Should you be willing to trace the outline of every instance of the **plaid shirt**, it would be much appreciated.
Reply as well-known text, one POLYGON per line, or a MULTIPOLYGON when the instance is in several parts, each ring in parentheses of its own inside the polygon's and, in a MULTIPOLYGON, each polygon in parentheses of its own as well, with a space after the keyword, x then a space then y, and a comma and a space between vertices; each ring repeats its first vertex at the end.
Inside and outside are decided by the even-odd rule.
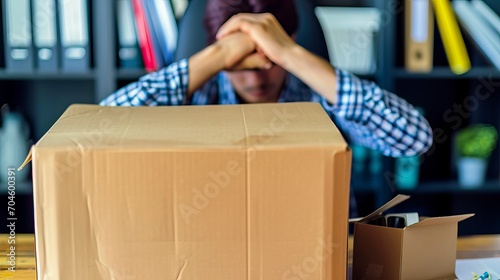
MULTIPOLYGON (((414 107, 401 98, 380 88, 373 82, 363 80, 351 74, 335 68, 337 80, 337 102, 333 105, 294 76, 288 75, 280 94, 278 102, 293 102, 304 101, 319 102, 324 109, 350 142, 368 147, 380 151, 383 155, 395 157, 420 155, 432 145, 432 132, 428 123, 414 107)), ((238 104, 239 100, 226 74, 223 71, 207 82, 188 99, 186 94, 188 85, 188 60, 184 59, 156 72, 145 75, 138 80, 118 90, 100 102, 100 105, 119 106, 154 106, 177 105, 238 104)))

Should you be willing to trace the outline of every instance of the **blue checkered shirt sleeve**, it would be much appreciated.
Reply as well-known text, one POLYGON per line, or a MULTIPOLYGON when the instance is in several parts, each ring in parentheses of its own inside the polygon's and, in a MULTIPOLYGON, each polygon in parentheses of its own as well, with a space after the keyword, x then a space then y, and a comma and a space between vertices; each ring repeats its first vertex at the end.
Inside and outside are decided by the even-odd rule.
POLYGON ((156 72, 150 73, 142 77, 137 81, 129 84, 113 93, 101 101, 98 105, 115 106, 148 106, 177 105, 188 104, 187 96, 188 76, 188 59, 183 59, 168 66, 156 72))
MULTIPOLYGON (((279 102, 309 101, 319 102, 351 143, 363 145, 382 152, 385 155, 394 157, 419 155, 428 150, 432 144, 432 131, 427 121, 414 107, 398 96, 382 89, 372 82, 361 79, 347 72, 336 69, 337 81, 337 102, 333 105, 320 95, 316 93, 311 96, 311 89, 302 83, 294 83, 289 85, 280 98, 279 102)), ((143 76, 138 80, 116 91, 101 101, 99 105, 120 106, 156 106, 194 104, 200 105, 209 104, 237 104, 238 100, 234 94, 229 80, 223 79, 217 85, 219 76, 207 83, 193 95, 190 101, 187 97, 188 78, 188 60, 184 59, 156 72, 143 76)))
POLYGON ((323 98, 321 102, 326 111, 334 118, 336 123, 352 143, 363 145, 382 152, 386 156, 398 157, 405 156, 413 156, 421 154, 428 150, 432 144, 432 130, 426 119, 421 115, 417 109, 403 99, 394 94, 382 89, 373 82, 361 79, 347 72, 336 69, 338 94, 336 104, 332 105, 323 98))

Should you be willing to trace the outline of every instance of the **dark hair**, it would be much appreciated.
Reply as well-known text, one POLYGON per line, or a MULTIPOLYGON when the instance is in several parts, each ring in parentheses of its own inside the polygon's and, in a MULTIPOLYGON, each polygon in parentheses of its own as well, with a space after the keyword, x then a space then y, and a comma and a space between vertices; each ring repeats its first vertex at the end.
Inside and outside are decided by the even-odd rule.
POLYGON ((207 43, 212 44, 215 40, 215 36, 219 28, 232 16, 239 13, 269 13, 273 14, 284 29, 290 36, 296 32, 298 25, 298 18, 294 3, 294 0, 208 0, 207 2, 204 19, 204 23, 207 33, 207 43))

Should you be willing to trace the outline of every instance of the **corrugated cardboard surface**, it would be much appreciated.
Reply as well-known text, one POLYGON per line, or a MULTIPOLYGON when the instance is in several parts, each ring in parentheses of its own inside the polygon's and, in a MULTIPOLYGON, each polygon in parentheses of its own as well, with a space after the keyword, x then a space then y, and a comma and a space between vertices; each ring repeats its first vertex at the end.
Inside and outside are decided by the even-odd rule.
POLYGON ((365 223, 381 214, 410 197, 405 195, 398 195, 365 218, 351 220, 355 222, 354 233, 353 268, 353 279, 364 279, 368 280, 383 279, 391 279, 414 280, 427 279, 456 280, 455 273, 456 246, 458 227, 457 223, 474 215, 468 214, 451 216, 426 218, 417 223, 413 224, 402 229, 368 224, 365 223))
POLYGON ((353 279, 365 279, 369 280, 390 279, 401 279, 401 266, 403 242, 403 230, 381 226, 358 223, 355 226, 353 256, 353 279))
POLYGON ((401 279, 415 280, 422 279, 455 279, 455 269, 458 223, 445 223, 447 224, 436 225, 425 227, 409 228, 405 230, 404 235, 403 255, 401 267, 401 279))
POLYGON ((346 267, 348 202, 350 161, 350 153, 342 137, 321 107, 313 102, 257 105, 117 108, 88 105, 72 105, 32 150, 34 185, 38 279, 72 280, 106 279, 240 280, 275 279, 345 279, 346 267))

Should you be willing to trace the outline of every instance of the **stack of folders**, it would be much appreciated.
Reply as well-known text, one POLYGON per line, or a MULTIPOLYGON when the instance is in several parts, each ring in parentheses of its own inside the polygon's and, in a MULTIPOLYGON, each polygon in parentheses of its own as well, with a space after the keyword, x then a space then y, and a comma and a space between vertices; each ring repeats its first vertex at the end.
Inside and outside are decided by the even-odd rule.
POLYGON ((3 20, 4 51, 6 71, 13 72, 85 72, 89 70, 90 64, 88 0, 2 0, 3 20))
POLYGON ((465 0, 458 0, 453 2, 453 7, 461 24, 465 30, 473 40, 475 44, 496 69, 500 70, 500 18, 498 14, 489 7, 486 3, 481 0, 463 1, 465 0))
POLYGON ((498 15, 482 0, 405 0, 405 69, 411 72, 430 72, 433 67, 434 27, 434 17, 436 20, 451 71, 458 75, 465 73, 470 70, 471 64, 469 56, 460 27, 465 31, 485 56, 496 68, 500 70, 500 20, 498 15))
POLYGON ((379 10, 375 8, 363 7, 317 7, 315 11, 324 33, 330 57, 330 62, 337 67, 351 72, 355 74, 370 74, 376 72, 376 60, 375 37, 380 28, 381 14, 379 10))
POLYGON ((119 59, 121 67, 135 67, 140 66, 141 59, 144 66, 147 71, 155 71, 160 69, 173 62, 177 43, 178 32, 176 15, 171 2, 168 0, 118 0, 118 22, 119 48, 119 59))
MULTIPOLYGON (((2 16, 5 67, 8 72, 74 72, 85 73, 91 69, 90 22, 89 0, 0 0, 3 15, 2 16)), ((119 66, 138 68, 144 66, 149 71, 155 71, 173 62, 174 54, 177 43, 177 28, 176 13, 180 13, 186 7, 184 2, 177 0, 177 10, 174 10, 170 0, 116 0, 117 6, 118 52, 119 66)))

